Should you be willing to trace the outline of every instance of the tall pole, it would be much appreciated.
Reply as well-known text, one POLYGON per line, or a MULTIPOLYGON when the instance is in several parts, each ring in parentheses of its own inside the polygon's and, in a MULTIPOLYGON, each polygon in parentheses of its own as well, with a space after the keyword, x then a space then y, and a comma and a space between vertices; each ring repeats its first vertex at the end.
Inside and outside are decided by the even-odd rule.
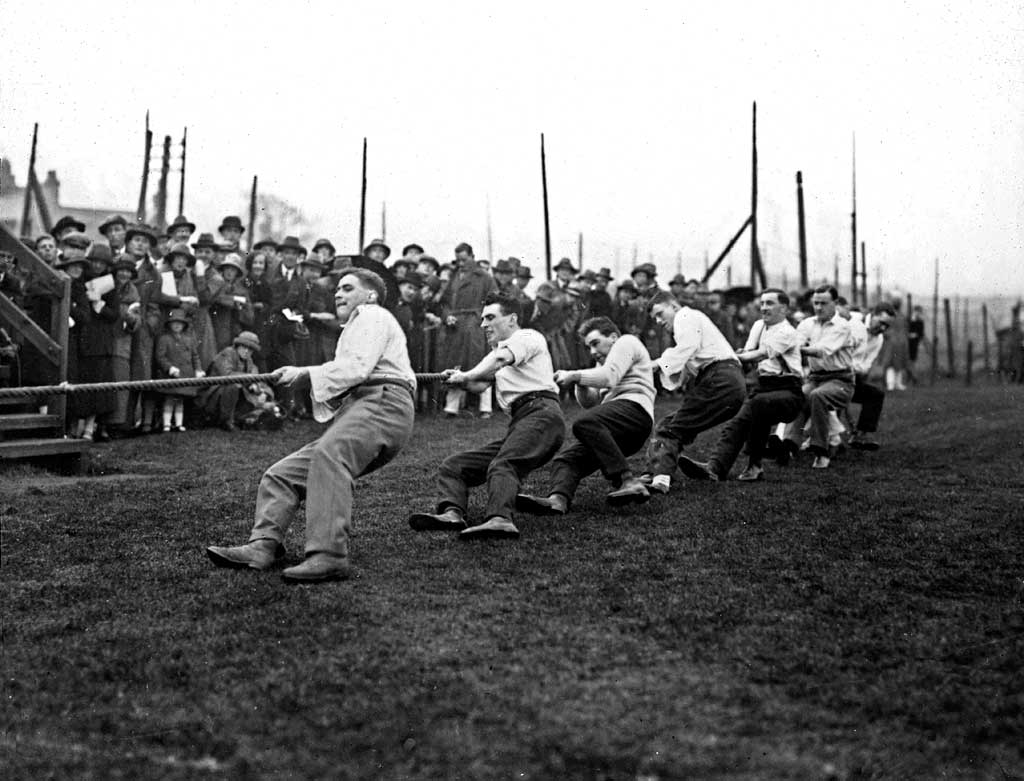
POLYGON ((857 215, 856 192, 856 154, 855 133, 853 139, 852 184, 852 209, 851 213, 852 249, 852 264, 851 287, 849 300, 854 303, 857 299, 858 264, 857 249, 857 215))
POLYGON ((837 252, 834 256, 833 283, 833 285, 837 290, 839 289, 840 273, 840 267, 839 256, 837 252))
POLYGON ((360 203, 360 215, 358 245, 358 251, 362 253, 365 243, 366 202, 367 176, 367 140, 364 136, 363 145, 362 158, 361 198, 360 203))
POLYGON ((760 266, 759 259, 757 209, 758 205, 758 167, 757 144, 757 113, 756 102, 754 100, 752 110, 752 168, 751 191, 751 232, 750 255, 750 284, 756 291, 757 279, 757 273, 760 266))
POLYGON ((37 146, 38 130, 38 123, 35 123, 33 132, 28 173, 26 180, 26 184, 22 215, 20 225, 21 236, 26 238, 31 236, 31 207, 33 191, 33 184, 35 177, 35 166, 37 146))
POLYGON ((151 154, 153 135, 149 127, 149 112, 148 109, 146 113, 145 130, 145 138, 144 161, 136 216, 137 222, 146 222, 148 181, 151 159, 151 154))
POLYGON ((984 368, 986 375, 991 371, 990 356, 989 328, 987 304, 983 303, 982 308, 983 339, 984 361, 984 368))
POLYGON ((255 239, 255 226, 257 206, 258 178, 255 174, 253 178, 250 198, 249 209, 248 234, 248 248, 251 252, 255 239))
POLYGON ((582 272, 584 263, 583 238, 583 233, 579 231, 578 236, 578 243, 577 247, 578 265, 579 271, 582 272))
POLYGON ((494 260, 491 217, 489 194, 486 197, 486 213, 487 245, 488 259, 494 260))
POLYGON ((550 281, 552 274, 552 260, 550 230, 548 193, 546 169, 546 158, 544 138, 543 132, 541 135, 541 156, 542 178, 543 204, 544 229, 545 239, 545 258, 546 278, 550 281))
POLYGON ((181 163, 178 208, 178 214, 183 216, 184 210, 185 177, 186 171, 187 128, 185 126, 181 143, 181 163))
POLYGON ((943 301, 946 338, 947 342, 947 349, 948 369, 947 376, 952 377, 956 377, 956 368, 955 364, 953 327, 950 300, 949 298, 944 298, 943 301))
POLYGON ((161 231, 165 229, 167 224, 166 217, 167 198, 168 188, 167 188, 170 163, 170 157, 171 137, 165 134, 163 146, 160 175, 157 192, 155 199, 156 212, 155 227, 161 231))
POLYGON ((938 347, 938 333, 939 287, 939 261, 937 256, 935 260, 934 283, 932 310, 933 317, 932 328, 931 373, 931 384, 934 385, 937 375, 938 347))
POLYGON ((386 201, 382 201, 381 218, 381 237, 382 241, 386 241, 387 230, 386 225, 386 201))
POLYGON ((808 280, 808 270, 805 223, 805 216, 802 172, 798 171, 796 175, 797 187, 798 223, 798 230, 800 261, 800 282, 801 290, 805 290, 809 287, 808 280))

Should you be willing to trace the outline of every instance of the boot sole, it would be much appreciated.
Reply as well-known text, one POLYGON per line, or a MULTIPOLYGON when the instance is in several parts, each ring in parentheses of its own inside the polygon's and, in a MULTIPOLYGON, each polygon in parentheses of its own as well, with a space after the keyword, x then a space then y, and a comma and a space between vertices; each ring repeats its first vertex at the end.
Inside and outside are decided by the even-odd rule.
POLYGON ((466 528, 465 524, 442 521, 433 515, 424 513, 415 513, 410 516, 408 522, 410 527, 416 531, 460 531, 466 528))
POLYGON ((684 475, 691 479, 698 480, 710 481, 714 479, 706 469, 694 462, 687 459, 682 458, 677 461, 677 465, 684 475))
POLYGON ((303 583, 315 583, 333 581, 341 581, 350 579, 351 573, 347 571, 338 571, 340 572, 321 573, 306 575, 289 575, 282 572, 282 581, 286 583, 298 584, 303 583))
POLYGON ((646 494, 633 493, 619 496, 606 495, 606 500, 609 505, 615 507, 627 506, 633 504, 643 504, 649 501, 651 497, 650 491, 646 494))
POLYGON ((563 516, 565 513, 545 504, 538 502, 534 498, 521 495, 517 495, 515 505, 517 510, 539 516, 563 516))
POLYGON ((240 561, 229 558, 217 553, 208 547, 206 550, 208 557, 216 566, 231 569, 252 569, 258 571, 265 571, 273 567, 274 562, 263 566, 258 566, 249 561, 240 561))

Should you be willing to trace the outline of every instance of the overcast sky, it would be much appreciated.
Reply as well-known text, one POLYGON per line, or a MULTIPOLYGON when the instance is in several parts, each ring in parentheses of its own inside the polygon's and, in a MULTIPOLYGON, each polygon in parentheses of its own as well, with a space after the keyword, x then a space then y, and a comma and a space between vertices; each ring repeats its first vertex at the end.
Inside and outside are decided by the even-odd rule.
MULTIPOLYGON (((158 140, 190 128, 186 214, 208 231, 228 212, 246 217, 250 179, 301 208, 345 252, 357 242, 361 142, 369 137, 368 237, 379 234, 381 202, 386 201, 389 244, 417 241, 445 260, 459 240, 469 240, 484 257, 489 198, 495 256, 518 255, 540 272, 544 257, 538 137, 546 134, 553 253, 575 257, 578 231, 583 233, 586 264, 628 271, 636 245, 642 262, 652 255, 664 278, 676 272, 679 253, 687 277, 703 271, 705 252, 714 258, 749 214, 751 102, 759 103, 760 233, 770 274, 798 274, 795 172, 803 170, 811 275, 829 278, 838 253, 844 282, 849 278, 852 137, 856 134, 859 237, 866 242, 871 290, 880 263, 885 286, 930 295, 934 261, 939 258, 945 293, 1024 293, 1024 6, 1020 2, 700 3, 488 3, 198 2, 74 2, 5 3, 0 61, 0 149, 24 182, 33 122, 41 123, 37 171, 59 170, 64 204, 133 209, 137 203, 145 110, 158 140)), ((749 276, 749 241, 734 249, 734 283, 749 276)))

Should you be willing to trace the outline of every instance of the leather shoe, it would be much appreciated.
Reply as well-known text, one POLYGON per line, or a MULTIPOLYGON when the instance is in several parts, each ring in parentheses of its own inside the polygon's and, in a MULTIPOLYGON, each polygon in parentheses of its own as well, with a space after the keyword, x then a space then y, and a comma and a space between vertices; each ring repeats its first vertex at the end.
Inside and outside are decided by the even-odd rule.
POLYGON ((519 531, 510 519, 499 516, 494 516, 483 523, 463 530, 459 535, 459 540, 494 539, 517 539, 520 535, 519 531))
POLYGON ((466 527, 466 522, 462 517, 453 511, 449 510, 441 514, 417 513, 411 514, 408 521, 411 528, 416 531, 463 531, 466 527))
POLYGON ((540 516, 561 516, 567 513, 566 501, 560 497, 542 497, 524 494, 518 494, 516 498, 516 510, 540 516))
POLYGON ((737 476, 737 480, 746 482, 759 481, 765 480, 763 468, 758 465, 749 465, 737 476))
POLYGON ((348 579, 351 575, 351 569, 347 555, 341 555, 323 552, 317 552, 309 555, 302 563, 283 570, 282 577, 284 581, 306 583, 348 579))
POLYGON ((278 561, 284 557, 284 547, 274 540, 258 539, 245 545, 232 547, 210 546, 206 549, 207 555, 216 566, 237 569, 243 569, 250 568, 261 571, 269 569, 278 561))
POLYGON ((708 462, 699 462, 684 455, 680 455, 677 460, 677 465, 684 474, 691 479, 717 481, 721 479, 719 475, 713 470, 708 462))
POLYGON ((630 504, 641 504, 647 502, 651 496, 649 488, 638 478, 629 478, 624 480, 621 486, 617 489, 608 493, 606 497, 607 502, 613 506, 624 506, 630 504))

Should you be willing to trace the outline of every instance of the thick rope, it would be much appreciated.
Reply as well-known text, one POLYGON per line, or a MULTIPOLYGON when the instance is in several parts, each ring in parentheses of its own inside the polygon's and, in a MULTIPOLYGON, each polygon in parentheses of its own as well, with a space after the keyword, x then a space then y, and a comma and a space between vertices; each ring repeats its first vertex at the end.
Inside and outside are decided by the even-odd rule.
MULTIPOLYGON (((31 398, 65 394, 117 391, 138 391, 161 390, 186 387, 205 387, 223 385, 245 385, 255 382, 273 382, 276 376, 273 372, 263 374, 242 374, 197 378, 170 378, 166 379, 108 382, 85 384, 64 384, 48 386, 33 386, 6 388, 0 388, 0 399, 21 398, 31 398)), ((443 373, 422 373, 414 375, 418 382, 429 382, 443 379, 443 373)))

